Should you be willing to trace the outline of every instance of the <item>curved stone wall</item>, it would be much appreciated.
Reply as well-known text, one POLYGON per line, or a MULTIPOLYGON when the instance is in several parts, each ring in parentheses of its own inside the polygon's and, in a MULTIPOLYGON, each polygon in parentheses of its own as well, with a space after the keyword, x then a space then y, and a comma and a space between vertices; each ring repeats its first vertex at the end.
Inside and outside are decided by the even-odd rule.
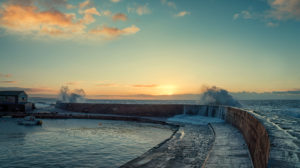
POLYGON ((251 154, 253 164, 255 168, 263 168, 267 167, 268 163, 270 147, 270 142, 268 134, 263 124, 249 112, 239 109, 230 107, 226 107, 227 109, 226 116, 225 121, 226 119, 226 122, 230 123, 239 129, 243 135, 248 147, 251 154))
POLYGON ((249 112, 241 109, 231 107, 219 106, 212 106, 190 105, 184 105, 184 114, 199 115, 211 117, 217 117, 222 119, 231 124, 240 130, 243 135, 246 142, 248 146, 252 159, 253 164, 255 168, 263 168, 268 166, 268 162, 270 149, 270 142, 267 130, 262 123, 249 112))
POLYGON ((76 112, 90 113, 109 114, 114 114, 132 116, 162 117, 171 117, 175 115, 181 114, 202 115, 202 116, 217 117, 222 119, 236 127, 240 130, 244 137, 249 149, 252 159, 253 164, 255 168, 263 168, 268 166, 269 153, 270 149, 270 143, 268 134, 263 124, 249 112, 241 109, 231 107, 219 106, 190 105, 186 105, 146 104, 98 104, 76 103, 60 103, 55 106, 65 110, 76 112))

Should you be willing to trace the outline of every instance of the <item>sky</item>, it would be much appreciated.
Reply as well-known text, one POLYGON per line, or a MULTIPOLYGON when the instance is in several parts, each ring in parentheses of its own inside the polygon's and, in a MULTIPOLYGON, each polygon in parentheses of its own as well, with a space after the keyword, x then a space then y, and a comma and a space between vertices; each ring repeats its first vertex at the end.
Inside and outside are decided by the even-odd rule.
POLYGON ((87 95, 91 96, 134 95, 163 95, 196 94, 200 93, 204 86, 216 86, 237 93, 268 93, 300 95, 300 0, 200 0, 62 0, 0 0, 0 90, 21 88, 34 95, 53 95, 57 94, 61 86, 67 86, 71 89, 84 89, 87 95))

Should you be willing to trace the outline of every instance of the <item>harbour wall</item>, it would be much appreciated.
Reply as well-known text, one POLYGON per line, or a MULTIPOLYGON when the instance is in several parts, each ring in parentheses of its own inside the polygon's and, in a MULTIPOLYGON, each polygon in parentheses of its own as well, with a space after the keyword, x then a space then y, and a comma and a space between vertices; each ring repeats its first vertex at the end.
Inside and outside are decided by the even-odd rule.
POLYGON ((250 112, 240 109, 231 107, 221 106, 192 105, 179 105, 175 104, 170 105, 160 104, 98 104, 76 103, 60 103, 55 106, 62 109, 75 112, 88 113, 109 114, 124 115, 129 116, 152 117, 170 117, 181 114, 198 115, 212 117, 217 117, 224 120, 239 129, 243 135, 249 149, 254 167, 257 168, 261 168, 268 167, 269 154, 270 148, 270 142, 269 138, 268 133, 263 124, 250 112))
POLYGON ((70 111, 76 112, 87 113, 104 114, 108 114, 132 116, 157 117, 171 117, 175 115, 182 114, 184 106, 185 105, 180 105, 158 104, 101 104, 79 103, 57 103, 55 108, 58 108, 70 111))

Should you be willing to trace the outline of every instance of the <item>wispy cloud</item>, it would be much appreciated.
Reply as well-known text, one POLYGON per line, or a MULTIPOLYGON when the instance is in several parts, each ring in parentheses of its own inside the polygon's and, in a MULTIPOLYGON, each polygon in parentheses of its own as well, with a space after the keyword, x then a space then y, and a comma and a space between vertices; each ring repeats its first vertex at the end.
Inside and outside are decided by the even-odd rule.
POLYGON ((293 20, 300 21, 300 1, 298 0, 268 0, 265 2, 269 5, 270 9, 259 12, 252 12, 248 10, 244 10, 233 15, 233 19, 236 20, 240 18, 245 19, 252 19, 259 20, 263 22, 269 27, 275 27, 279 26, 280 21, 289 20, 293 20))
POLYGON ((292 90, 282 91, 274 91, 271 93, 278 94, 290 94, 294 95, 295 94, 299 94, 300 96, 300 89, 296 90, 292 90))
POLYGON ((46 93, 44 92, 49 93, 56 93, 57 91, 57 90, 49 88, 45 88, 41 87, 42 88, 25 88, 25 91, 27 91, 31 93, 46 93))
POLYGON ((15 84, 19 82, 15 81, 0 81, 0 83, 11 84, 15 84))
POLYGON ((113 21, 127 21, 128 18, 125 14, 121 13, 117 13, 112 16, 113 21))
POLYGON ((190 15, 191 13, 187 11, 182 11, 180 12, 176 14, 175 13, 175 17, 183 17, 187 15, 190 15))
POLYGON ((246 10, 244 10, 240 12, 233 15, 233 19, 235 20, 241 18, 245 19, 249 19, 253 18, 252 14, 248 11, 246 10))
POLYGON ((17 87, 0 87, 0 91, 9 91, 14 90, 19 91, 23 91, 23 90, 30 93, 57 93, 58 91, 58 90, 50 88, 44 87, 31 88, 17 87))
POLYGON ((139 15, 143 15, 152 13, 151 12, 151 11, 148 6, 148 4, 144 4, 146 5, 139 5, 135 7, 128 7, 127 9, 129 13, 137 13, 139 15))
POLYGON ((4 74, 0 73, 0 78, 4 77, 2 78, 8 78, 12 77, 12 74, 4 74))
POLYGON ((268 22, 265 24, 269 27, 275 27, 279 26, 279 24, 271 21, 269 22, 268 22))
POLYGON ((116 3, 120 2, 122 0, 110 0, 111 2, 116 3))
POLYGON ((102 36, 109 37, 115 37, 123 35, 128 35, 138 33, 136 32, 140 31, 140 29, 134 25, 131 26, 123 29, 116 28, 114 27, 110 27, 104 26, 98 27, 94 29, 90 30, 90 32, 89 33, 102 36))
POLYGON ((64 84, 69 85, 78 85, 82 82, 74 81, 70 81, 72 82, 67 82, 64 84))
POLYGON ((89 0, 87 0, 79 4, 79 8, 81 9, 87 7, 91 7, 92 5, 91 1, 89 0))
POLYGON ((141 88, 154 88, 159 86, 155 84, 138 84, 136 85, 132 85, 132 87, 141 88))
POLYGON ((113 13, 109 10, 105 10, 101 12, 102 15, 107 16, 111 16, 112 14, 113 13))
POLYGON ((272 9, 267 11, 267 16, 278 20, 286 20, 291 19, 300 20, 300 1, 298 0, 269 0, 268 2, 271 8, 272 9))
POLYGON ((101 87, 116 87, 120 85, 113 83, 98 83, 100 84, 96 84, 96 86, 101 87))
POLYGON ((177 8, 175 3, 171 1, 165 0, 161 0, 161 2, 163 5, 167 5, 167 6, 172 8, 175 9, 177 8))

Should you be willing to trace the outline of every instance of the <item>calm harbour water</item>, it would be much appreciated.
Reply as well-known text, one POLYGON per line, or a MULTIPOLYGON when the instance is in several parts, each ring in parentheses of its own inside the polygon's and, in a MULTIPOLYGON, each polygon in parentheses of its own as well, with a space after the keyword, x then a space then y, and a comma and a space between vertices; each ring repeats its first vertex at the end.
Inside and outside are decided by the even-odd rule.
POLYGON ((173 132, 166 126, 157 125, 151 124, 118 121, 86 120, 67 119, 69 120, 43 120, 43 126, 25 126, 17 125, 17 119, 8 119, 0 118, 0 168, 13 167, 101 167, 117 167, 140 155, 161 142, 170 136, 173 132))

